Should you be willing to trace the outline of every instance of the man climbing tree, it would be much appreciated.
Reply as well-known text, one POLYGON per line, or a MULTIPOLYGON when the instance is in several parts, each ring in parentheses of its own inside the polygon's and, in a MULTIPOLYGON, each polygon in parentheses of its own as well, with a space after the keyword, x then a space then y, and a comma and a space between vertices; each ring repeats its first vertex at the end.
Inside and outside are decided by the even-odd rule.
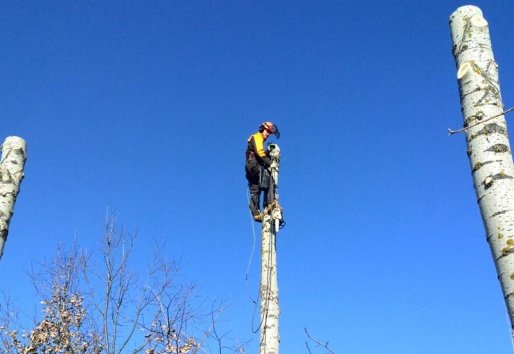
POLYGON ((264 190, 264 195, 263 208, 266 208, 267 204, 272 201, 268 194, 270 190, 269 186, 271 178, 268 170, 272 163, 272 159, 268 156, 269 152, 264 149, 264 143, 268 137, 273 134, 279 139, 280 135, 278 127, 271 122, 264 122, 259 127, 259 131, 249 137, 246 152, 246 160, 245 169, 251 195, 249 207, 254 218, 258 222, 262 221, 263 215, 260 210, 260 192, 264 190))

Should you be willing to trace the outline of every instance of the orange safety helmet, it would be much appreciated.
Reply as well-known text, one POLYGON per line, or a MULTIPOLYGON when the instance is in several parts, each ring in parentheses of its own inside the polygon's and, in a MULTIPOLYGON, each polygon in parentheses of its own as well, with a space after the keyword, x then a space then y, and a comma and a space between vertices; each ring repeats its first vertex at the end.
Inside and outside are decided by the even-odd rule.
POLYGON ((277 126, 271 122, 267 121, 268 122, 263 122, 259 127, 259 132, 261 132, 265 130, 268 131, 269 134, 273 134, 278 138, 276 139, 280 138, 280 134, 279 130, 277 126))

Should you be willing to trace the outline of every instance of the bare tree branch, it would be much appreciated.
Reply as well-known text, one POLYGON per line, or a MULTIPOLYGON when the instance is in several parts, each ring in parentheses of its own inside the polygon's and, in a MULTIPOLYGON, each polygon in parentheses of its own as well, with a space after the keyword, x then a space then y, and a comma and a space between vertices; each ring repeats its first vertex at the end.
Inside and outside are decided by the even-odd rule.
MULTIPOLYGON (((308 338, 309 339, 313 342, 319 347, 323 347, 328 353, 335 354, 328 346, 329 342, 325 342, 321 340, 315 338, 310 335, 307 329, 307 328, 304 327, 304 330, 308 338)), ((310 353, 311 353, 310 346, 309 348, 308 342, 306 342, 306 346, 309 352, 310 353)))
POLYGON ((0 299, 0 344, 6 348, 0 354, 62 353, 107 354, 135 353, 156 354, 184 354, 209 353, 208 343, 216 343, 218 353, 225 351, 240 353, 244 352, 244 345, 230 346, 223 343, 230 332, 221 333, 216 326, 217 320, 223 308, 223 303, 211 308, 209 314, 202 314, 194 296, 196 291, 194 283, 180 284, 176 278, 180 268, 174 262, 170 262, 163 256, 162 249, 157 251, 144 270, 135 271, 131 262, 136 234, 130 235, 116 230, 114 218, 107 218, 101 248, 97 251, 79 250, 74 243, 69 251, 58 245, 57 254, 52 261, 34 265, 30 275, 38 297, 42 298, 43 314, 30 331, 20 331, 15 328, 23 328, 16 321, 18 314, 11 311, 11 303, 8 298, 0 299))

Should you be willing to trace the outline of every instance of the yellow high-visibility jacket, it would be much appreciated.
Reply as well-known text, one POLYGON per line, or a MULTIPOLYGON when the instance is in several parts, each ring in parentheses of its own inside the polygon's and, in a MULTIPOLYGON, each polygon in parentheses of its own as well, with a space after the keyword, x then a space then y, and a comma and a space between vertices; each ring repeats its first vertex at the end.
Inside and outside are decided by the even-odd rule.
POLYGON ((263 134, 259 132, 249 136, 247 149, 246 154, 246 159, 249 160, 255 158, 259 163, 259 164, 263 165, 267 167, 271 165, 271 159, 268 157, 264 148, 264 142, 265 140, 263 134))

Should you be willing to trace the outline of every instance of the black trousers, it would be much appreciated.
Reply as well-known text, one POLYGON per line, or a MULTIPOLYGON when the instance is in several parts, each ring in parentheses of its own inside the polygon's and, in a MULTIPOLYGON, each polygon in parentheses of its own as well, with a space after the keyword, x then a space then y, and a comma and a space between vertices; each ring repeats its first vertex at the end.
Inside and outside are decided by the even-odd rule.
POLYGON ((246 161, 245 167, 246 177, 248 181, 249 189, 251 194, 249 207, 251 211, 254 216, 260 214, 260 194, 262 190, 264 193, 264 198, 263 205, 264 209, 270 201, 270 176, 264 175, 270 173, 260 165, 256 159, 250 159, 246 161))

